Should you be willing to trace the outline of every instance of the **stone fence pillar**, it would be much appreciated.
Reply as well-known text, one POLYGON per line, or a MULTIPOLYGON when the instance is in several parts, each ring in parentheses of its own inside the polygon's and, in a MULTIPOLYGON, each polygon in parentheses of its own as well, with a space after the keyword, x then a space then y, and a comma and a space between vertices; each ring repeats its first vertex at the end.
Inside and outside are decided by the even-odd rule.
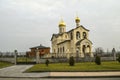
POLYGON ((39 63, 40 56, 39 55, 39 50, 37 48, 36 53, 36 63, 39 63))
POLYGON ((18 53, 16 49, 14 52, 14 63, 16 66, 17 62, 17 55, 18 53))

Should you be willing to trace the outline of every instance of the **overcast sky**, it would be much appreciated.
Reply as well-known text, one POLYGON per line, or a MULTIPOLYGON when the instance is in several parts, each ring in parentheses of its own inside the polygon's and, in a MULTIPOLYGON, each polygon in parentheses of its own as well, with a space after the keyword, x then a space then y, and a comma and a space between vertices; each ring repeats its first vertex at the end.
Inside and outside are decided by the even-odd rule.
POLYGON ((42 44, 45 46, 50 46, 51 48, 51 44, 50 40, 52 36, 53 33, 58 33, 58 24, 62 15, 62 17, 66 24, 67 31, 71 29, 76 27, 75 25, 75 21, 76 13, 77 13, 81 20, 80 24, 84 26, 86 28, 90 30, 89 35, 90 40, 93 42, 93 50, 98 47, 102 47, 106 51, 108 48, 110 52, 113 47, 120 51, 120 0, 0 0, 0 51, 4 52, 8 51, 12 52, 16 49, 21 52, 26 51, 28 51, 30 47, 38 46, 38 45, 42 44))

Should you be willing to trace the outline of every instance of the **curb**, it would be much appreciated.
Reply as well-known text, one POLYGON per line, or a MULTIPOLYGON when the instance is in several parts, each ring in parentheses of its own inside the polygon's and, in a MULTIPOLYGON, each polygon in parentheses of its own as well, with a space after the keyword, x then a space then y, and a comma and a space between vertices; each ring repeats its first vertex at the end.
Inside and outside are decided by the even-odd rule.
POLYGON ((0 78, 120 78, 120 76, 118 75, 114 76, 52 76, 40 77, 14 77, 4 76, 0 76, 0 78))

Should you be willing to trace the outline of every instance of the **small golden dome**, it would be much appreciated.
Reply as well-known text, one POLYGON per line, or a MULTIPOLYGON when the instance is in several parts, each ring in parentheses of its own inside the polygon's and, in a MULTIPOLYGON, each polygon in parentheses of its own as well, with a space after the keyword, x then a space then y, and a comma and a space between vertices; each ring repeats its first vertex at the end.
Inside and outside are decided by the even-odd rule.
POLYGON ((65 22, 61 19, 61 21, 59 23, 59 27, 66 26, 65 22))
POLYGON ((76 22, 80 22, 80 18, 77 16, 75 19, 76 22))

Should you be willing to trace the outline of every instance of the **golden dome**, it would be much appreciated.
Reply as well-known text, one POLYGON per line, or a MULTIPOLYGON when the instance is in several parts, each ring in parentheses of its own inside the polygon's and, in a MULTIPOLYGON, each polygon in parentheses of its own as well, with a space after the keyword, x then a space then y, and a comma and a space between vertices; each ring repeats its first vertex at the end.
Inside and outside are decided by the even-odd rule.
POLYGON ((80 22, 80 18, 77 16, 75 19, 76 22, 80 22))
POLYGON ((59 27, 66 26, 65 22, 61 19, 61 21, 59 23, 59 27))

